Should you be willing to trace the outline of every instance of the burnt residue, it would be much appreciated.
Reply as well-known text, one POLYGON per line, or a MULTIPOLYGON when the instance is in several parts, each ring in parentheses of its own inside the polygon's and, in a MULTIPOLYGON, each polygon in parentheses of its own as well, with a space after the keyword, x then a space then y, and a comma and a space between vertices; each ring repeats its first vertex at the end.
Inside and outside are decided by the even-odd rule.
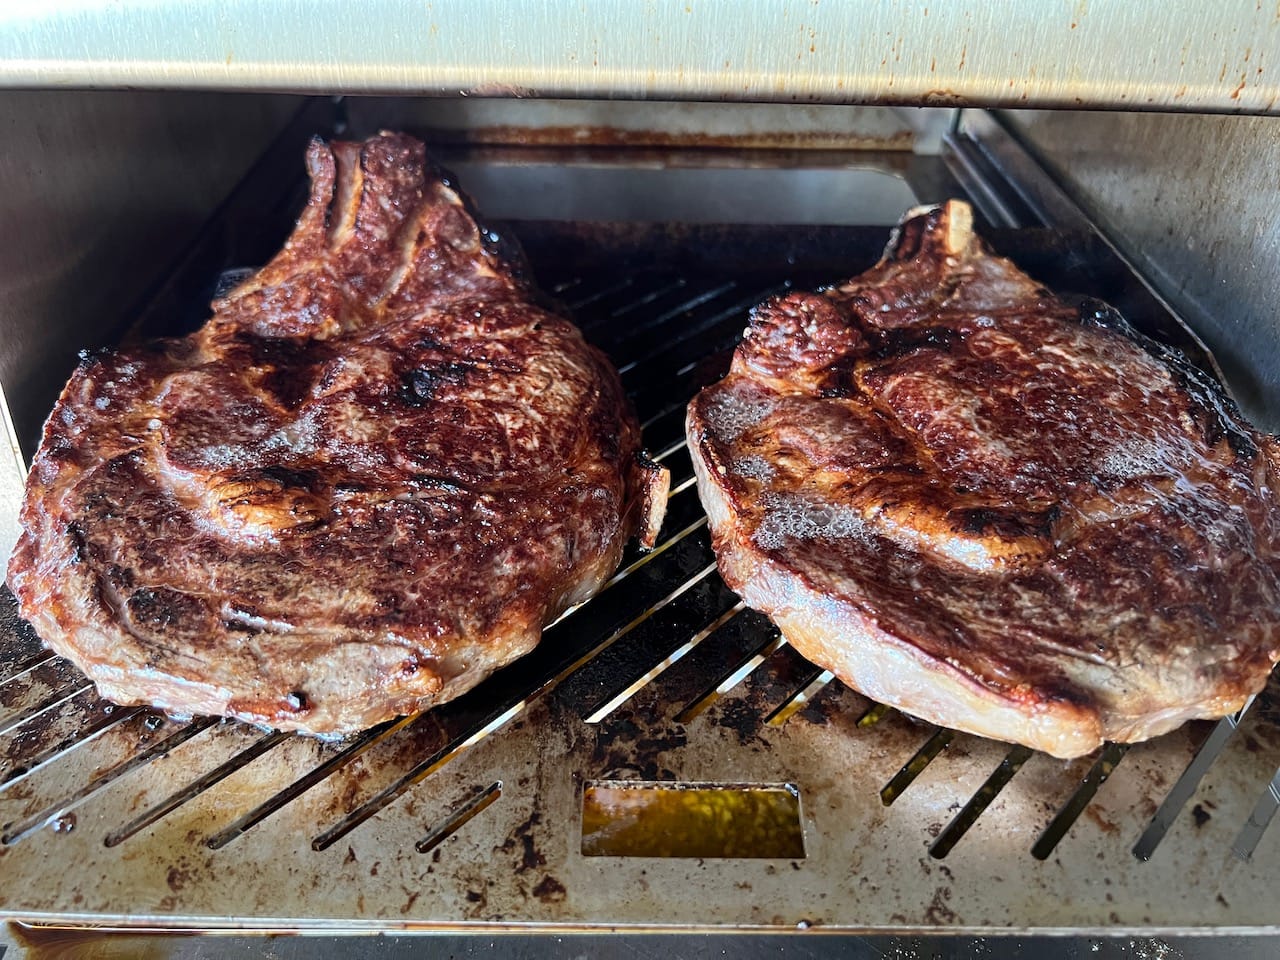
POLYGON ((741 707, 730 707, 727 703, 720 711, 720 724, 734 728, 740 737, 756 738, 757 730, 752 730, 746 712, 754 712, 757 717, 757 725, 777 707, 816 676, 817 668, 788 645, 777 651, 747 678, 743 688, 741 707))
MULTIPOLYGON (((19 615, 16 599, 7 585, 0 583, 0 635, 5 638, 6 652, 12 651, 13 662, 18 662, 43 647, 40 639, 28 622, 19 615)), ((8 678, 11 663, 6 663, 0 669, 0 681, 8 678)))
POLYGON ((803 707, 795 713, 795 718, 811 724, 824 726, 842 711, 849 709, 850 703, 842 703, 845 686, 839 681, 833 679, 807 701, 803 707))
POLYGON ((712 710, 712 722, 735 733, 740 744, 744 746, 767 746, 768 742, 760 734, 762 715, 758 708, 743 700, 734 698, 725 700, 712 710))
POLYGON ((668 726, 656 731, 640 724, 629 714, 621 714, 598 725, 590 756, 590 768, 594 775, 606 778, 675 779, 677 775, 666 764, 665 754, 685 746, 688 741, 684 727, 668 726))
POLYGON ((518 876, 545 865, 547 859, 536 847, 536 829, 541 821, 541 814, 535 810, 509 833, 497 851, 509 856, 514 853, 518 854, 515 863, 515 872, 518 876))
POLYGON ((567 891, 564 885, 556 878, 548 874, 533 888, 532 892, 535 897, 544 903, 551 904, 563 902, 567 896, 567 891))
POLYGON ((193 878, 193 872, 184 859, 169 867, 166 873, 166 884, 173 893, 180 893, 193 878))
POLYGON ((924 913, 924 918, 927 923, 940 926, 954 924, 958 919, 958 915, 949 904, 952 897, 952 891, 950 886, 941 886, 936 889, 930 903, 924 913))

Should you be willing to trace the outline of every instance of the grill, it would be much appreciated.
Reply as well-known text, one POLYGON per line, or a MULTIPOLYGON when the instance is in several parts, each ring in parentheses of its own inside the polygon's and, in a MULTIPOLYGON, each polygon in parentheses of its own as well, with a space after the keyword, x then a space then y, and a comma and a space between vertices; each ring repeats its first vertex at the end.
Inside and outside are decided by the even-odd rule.
MULTIPOLYGON (((526 219, 493 226, 522 243, 542 288, 568 305, 585 334, 613 357, 642 422, 648 450, 672 470, 672 500, 657 550, 631 554, 601 593, 550 626, 536 651, 454 703, 332 744, 210 719, 185 720, 102 702, 79 672, 45 650, 0 593, 0 820, 1 910, 23 920, 211 929, 672 928, 1129 932, 1272 928, 1280 841, 1266 829, 1280 802, 1280 731, 1275 682, 1238 715, 1069 762, 923 724, 860 696, 796 655, 763 616, 745 608, 718 578, 683 436, 684 405, 698 388, 722 375, 750 307, 773 292, 843 279, 874 263, 887 236, 883 225, 771 225, 526 219), (648 831, 671 833, 669 847, 640 856, 601 855, 584 837, 584 803, 601 791, 658 795, 655 784, 716 798, 790 796, 804 855, 757 856, 747 804, 720 804, 723 836, 753 838, 724 859, 709 848, 690 856, 670 817, 648 831)), ((942 158, 885 161, 887 175, 922 202, 966 194, 978 204, 992 246, 1053 287, 1110 301, 1142 331, 1177 346, 1211 370, 1214 360, 1080 215, 1040 180, 1004 181, 988 149, 958 132, 942 158)), ((260 263, 284 234, 301 189, 278 196, 279 171, 297 166, 296 140, 287 137, 246 181, 138 317, 135 334, 175 333, 201 320, 210 293, 245 264, 260 263)), ((519 171, 525 153, 456 149, 444 155, 466 185, 494 175, 481 209, 501 209, 504 165, 519 171)))

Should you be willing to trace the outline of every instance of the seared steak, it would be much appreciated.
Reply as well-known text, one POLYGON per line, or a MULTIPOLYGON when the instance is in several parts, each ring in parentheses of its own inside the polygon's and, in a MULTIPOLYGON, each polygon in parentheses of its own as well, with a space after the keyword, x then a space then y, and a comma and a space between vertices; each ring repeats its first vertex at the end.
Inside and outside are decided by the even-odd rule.
POLYGON ((543 625, 599 588, 633 532, 651 546, 665 504, 666 473, 642 457, 638 429, 611 365, 566 318, 535 304, 533 292, 496 250, 447 179, 429 165, 421 142, 387 133, 363 143, 312 143, 307 155, 311 195, 292 236, 272 262, 215 304, 212 319, 193 336, 83 357, 48 421, 31 471, 21 515, 23 532, 7 571, 22 612, 51 647, 80 665, 107 698, 189 714, 222 714, 281 729, 336 735, 453 699, 538 643, 543 625))
POLYGON ((1278 448, 1274 440, 1251 431, 1217 386, 1169 351, 1141 339, 1103 305, 1072 306, 1038 286, 1008 261, 991 255, 972 231, 969 207, 955 202, 907 214, 878 266, 822 294, 792 293, 757 307, 725 380, 702 391, 688 407, 688 436, 722 574, 750 605, 770 615, 796 650, 869 696, 940 725, 1025 744, 1065 758, 1086 753, 1105 740, 1136 741, 1162 733, 1190 718, 1223 716, 1261 688, 1280 652, 1280 512, 1276 500, 1278 448))

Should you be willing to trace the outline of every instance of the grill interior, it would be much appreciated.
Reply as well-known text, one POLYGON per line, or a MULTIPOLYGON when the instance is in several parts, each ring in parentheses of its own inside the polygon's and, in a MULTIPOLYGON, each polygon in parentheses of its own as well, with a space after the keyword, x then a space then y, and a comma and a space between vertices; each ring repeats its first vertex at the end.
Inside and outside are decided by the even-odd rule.
MULTIPOLYGON (((722 375, 751 305, 780 290, 831 283, 872 265, 887 238, 884 227, 534 221, 495 225, 522 244, 542 288, 568 306, 587 336, 613 357, 643 425, 648 451, 672 470, 672 499, 657 550, 630 554, 604 591, 551 626, 534 652, 455 703, 331 744, 228 722, 179 719, 102 702, 75 668, 46 652, 0 593, 0 867, 9 879, 0 892, 3 913, 32 920, 210 927, 671 927, 1131 931, 1272 927, 1280 859, 1266 827, 1280 802, 1280 742, 1275 683, 1240 715, 1071 762, 921 724, 862 697, 796 655, 763 616, 746 609, 718 578, 683 436, 684 407, 696 389, 722 375), (799 793, 805 856, 791 859, 584 857, 581 845, 582 793, 594 780, 785 786, 799 793)), ((1091 230, 986 225, 991 245, 1056 290, 1107 299, 1142 330, 1211 367, 1213 361, 1091 230)), ((209 295, 230 268, 263 261, 287 230, 299 190, 259 204, 274 173, 268 163, 249 181, 138 318, 135 334, 177 333, 202 320, 209 295)), ((922 201, 962 193, 940 162, 912 185, 922 201)))

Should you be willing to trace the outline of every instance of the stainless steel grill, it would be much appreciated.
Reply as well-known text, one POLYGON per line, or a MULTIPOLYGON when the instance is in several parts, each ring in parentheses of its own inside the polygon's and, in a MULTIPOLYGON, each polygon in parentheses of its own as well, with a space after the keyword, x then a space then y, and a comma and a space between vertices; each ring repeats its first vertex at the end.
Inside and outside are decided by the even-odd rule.
MULTIPOLYGON (((746 609, 718 578, 683 436, 684 406, 695 391, 721 374, 751 305, 789 286, 834 282, 872 264, 885 240, 884 228, 536 221, 498 226, 522 242, 542 286, 569 306, 588 337, 612 355, 641 418, 649 450, 672 470, 673 492, 662 540, 651 554, 630 553, 604 591, 551 626, 538 650, 455 703, 330 744, 208 719, 185 720, 102 702, 74 667, 44 651, 1 594, 0 656, 0 912, 32 920, 174 927, 367 928, 511 927, 772 929, 817 926, 850 930, 1176 931, 1275 927, 1280 840, 1266 829, 1280 802, 1280 744, 1275 683, 1239 715, 1071 762, 921 724, 858 695, 799 657, 761 615, 746 609), (592 781, 788 785, 800 793, 803 858, 584 857, 581 832, 583 789, 592 781)), ((977 143, 956 137, 942 160, 904 179, 921 201, 966 191, 986 214, 990 242, 1050 286, 1111 301, 1138 327, 1212 368, 1212 359, 1085 222, 1054 196, 1010 191, 977 143)), ((136 329, 154 334, 191 321, 226 268, 258 260, 270 246, 258 231, 227 238, 226 224, 263 189, 251 179, 140 318, 136 329)), ((289 203, 281 200, 267 217, 283 237, 289 203)), ((485 163, 463 152, 446 160, 485 163)))

